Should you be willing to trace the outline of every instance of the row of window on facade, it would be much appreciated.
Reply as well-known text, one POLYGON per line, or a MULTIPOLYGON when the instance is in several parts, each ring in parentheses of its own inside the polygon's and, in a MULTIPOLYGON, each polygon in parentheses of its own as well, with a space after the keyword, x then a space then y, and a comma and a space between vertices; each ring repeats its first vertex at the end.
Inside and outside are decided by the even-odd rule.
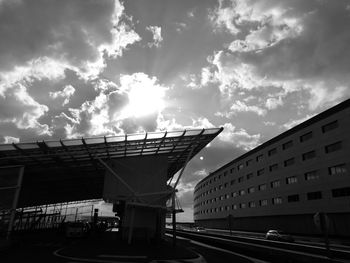
MULTIPOLYGON (((329 167, 328 168, 328 174, 331 175, 343 174, 347 173, 346 164, 344 163, 329 167)), ((215 187, 202 193, 194 198, 194 200, 196 200, 207 195, 211 194, 211 193, 222 189, 228 187, 228 183, 223 184, 218 187, 215 187)), ((304 180, 307 181, 318 179, 319 179, 319 170, 313 170, 305 173, 304 174, 304 180)), ((298 182, 298 176, 294 175, 296 176, 290 176, 285 179, 287 185, 293 184, 298 182)), ((275 180, 271 182, 270 183, 271 188, 276 188, 280 186, 281 184, 281 180, 275 180)), ((245 194, 245 190, 239 190, 241 191, 231 193, 231 196, 234 197, 245 194)), ((267 189, 267 184, 265 183, 266 184, 260 184, 258 187, 258 191, 262 191, 267 189)), ((252 193, 255 192, 255 187, 249 187, 247 190, 248 193, 252 193)), ((229 196, 226 198, 225 199, 229 198, 229 196)), ((225 198, 227 195, 226 193, 225 198)))
MULTIPOLYGON (((242 203, 223 206, 212 208, 204 209, 196 212, 193 214, 205 214, 209 213, 226 211, 231 210, 243 209, 247 207, 252 208, 259 206, 264 207, 268 205, 268 199, 262 199, 257 202, 255 201, 251 201, 247 203, 242 203)), ((332 189, 331 192, 333 198, 345 197, 350 196, 350 187, 344 187, 342 188, 332 189)), ((316 191, 314 192, 310 192, 306 193, 306 200, 310 201, 314 200, 318 200, 322 199, 323 195, 322 196, 322 191, 316 191)), ((294 203, 300 201, 300 194, 294 194, 292 195, 288 195, 286 199, 288 203, 294 203)), ((271 205, 278 205, 283 203, 283 197, 275 197, 271 199, 271 205)))
MULTIPOLYGON (((339 126, 338 120, 335 120, 321 127, 322 132, 325 133, 334 129, 339 126)), ((226 170, 224 173, 214 177, 201 185, 195 191, 195 192, 208 185, 218 180, 223 176, 225 177, 228 174, 226 170)), ((325 147, 325 152, 328 153, 339 150, 342 146, 340 141, 332 144, 325 147)), ((301 143, 307 141, 313 137, 313 131, 308 131, 310 132, 305 133, 298 138, 301 143)), ((303 153, 302 158, 303 160, 307 160, 316 157, 316 152, 314 151, 303 153)), ((293 140, 290 140, 282 144, 282 150, 286 150, 292 147, 294 144, 293 140)), ((275 147, 267 151, 269 157, 277 154, 277 148, 275 147)), ((294 164, 295 160, 292 158, 284 161, 284 166, 288 166, 294 164)), ((261 162, 265 156, 263 154, 256 155, 256 162, 261 162)), ((270 171, 278 169, 278 165, 276 164, 269 167, 270 171)), ((237 170, 240 170, 244 168, 244 163, 241 163, 237 166, 237 170)), ((247 168, 253 161, 253 159, 250 159, 245 162, 247 168)), ((234 167, 230 168, 230 173, 232 174, 234 170, 234 167)))

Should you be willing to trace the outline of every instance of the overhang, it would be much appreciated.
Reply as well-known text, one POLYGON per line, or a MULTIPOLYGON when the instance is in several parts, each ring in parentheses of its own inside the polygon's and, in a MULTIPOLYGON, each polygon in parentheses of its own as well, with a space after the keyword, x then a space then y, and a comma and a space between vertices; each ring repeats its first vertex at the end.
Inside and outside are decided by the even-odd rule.
MULTIPOLYGON (((154 155, 166 155, 168 162, 168 179, 174 176, 185 164, 188 157, 192 158, 221 132, 223 128, 204 129, 165 132, 157 132, 117 136, 59 140, 24 143, 0 144, 0 167, 8 166, 21 165, 25 167, 22 187, 18 207, 23 207, 54 203, 101 198, 102 193, 105 169, 97 159, 99 158, 108 163, 109 160, 154 155)), ((142 180, 147 178, 139 178, 142 180)))

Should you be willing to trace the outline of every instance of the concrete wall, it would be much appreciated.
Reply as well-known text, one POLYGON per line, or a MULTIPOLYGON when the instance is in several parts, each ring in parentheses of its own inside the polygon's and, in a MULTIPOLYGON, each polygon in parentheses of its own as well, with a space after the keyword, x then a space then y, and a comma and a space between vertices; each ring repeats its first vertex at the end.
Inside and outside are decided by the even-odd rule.
MULTIPOLYGON (((133 227, 133 239, 142 239, 147 241, 163 235, 165 230, 165 211, 157 208, 151 208, 129 205, 131 202, 135 202, 165 207, 166 203, 166 198, 156 195, 152 195, 145 197, 139 197, 142 199, 133 198, 131 193, 124 184, 114 177, 108 170, 105 175, 103 198, 108 202, 114 203, 119 200, 126 200, 126 209, 122 219, 123 235, 127 239, 131 226, 133 227), (132 222, 132 212, 134 214, 133 225, 132 222)), ((108 165, 137 193, 153 193, 167 190, 166 184, 167 178, 167 171, 168 165, 166 156, 146 156, 142 157, 135 157, 123 160, 113 160, 108 165)))

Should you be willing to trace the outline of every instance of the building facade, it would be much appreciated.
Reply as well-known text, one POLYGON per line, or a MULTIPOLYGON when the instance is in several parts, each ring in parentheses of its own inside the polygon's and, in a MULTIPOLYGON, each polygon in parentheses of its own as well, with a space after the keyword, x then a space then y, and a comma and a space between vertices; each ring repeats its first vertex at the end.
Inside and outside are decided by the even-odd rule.
POLYGON ((314 215, 319 212, 327 213, 329 233, 336 236, 350 236, 350 98, 279 135, 228 163, 206 177, 197 184, 194 191, 194 222, 205 227, 253 231, 266 231, 270 229, 281 229, 291 233, 300 234, 320 234, 320 230, 315 223, 314 215))

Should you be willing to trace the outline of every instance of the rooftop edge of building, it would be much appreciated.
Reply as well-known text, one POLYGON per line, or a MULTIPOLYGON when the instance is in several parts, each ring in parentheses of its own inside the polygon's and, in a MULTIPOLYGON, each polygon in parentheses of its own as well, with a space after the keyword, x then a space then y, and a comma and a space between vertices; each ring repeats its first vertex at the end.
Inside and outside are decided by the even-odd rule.
POLYGON ((194 189, 196 189, 198 185, 205 181, 211 177, 217 172, 225 169, 234 163, 244 159, 245 158, 250 155, 257 152, 262 149, 300 130, 332 115, 345 109, 350 107, 350 98, 345 100, 326 110, 297 125, 286 131, 278 135, 263 143, 251 150, 243 154, 229 162, 220 167, 213 172, 212 172, 196 184, 194 189))

